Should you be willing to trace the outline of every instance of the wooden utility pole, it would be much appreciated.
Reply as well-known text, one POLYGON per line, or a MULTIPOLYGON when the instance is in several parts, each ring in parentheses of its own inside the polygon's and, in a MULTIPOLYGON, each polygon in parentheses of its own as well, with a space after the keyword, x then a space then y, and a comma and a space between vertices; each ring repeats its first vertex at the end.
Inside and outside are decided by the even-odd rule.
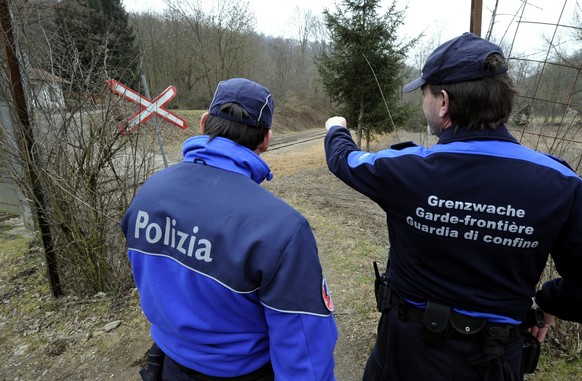
POLYGON ((49 279, 53 296, 57 297, 63 295, 57 266, 56 253, 46 214, 46 202, 39 177, 34 163, 39 163, 37 152, 34 148, 34 139, 21 73, 21 68, 16 49, 17 43, 13 31, 13 25, 7 0, 0 0, 0 16, 1 32, 0 37, 4 50, 5 64, 8 70, 8 79, 18 122, 15 134, 24 164, 24 168, 31 188, 34 205, 33 212, 36 218, 40 232, 46 259, 49 279))
POLYGON ((471 12, 470 27, 470 31, 478 36, 481 36, 482 12, 483 4, 483 0, 471 0, 471 12))

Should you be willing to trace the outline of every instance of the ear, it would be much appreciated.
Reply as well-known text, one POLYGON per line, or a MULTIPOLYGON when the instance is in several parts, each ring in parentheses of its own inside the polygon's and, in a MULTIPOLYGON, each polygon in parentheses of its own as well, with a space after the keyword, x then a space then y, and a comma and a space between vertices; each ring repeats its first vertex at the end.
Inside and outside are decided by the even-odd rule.
POLYGON ((200 131, 203 136, 205 133, 205 124, 209 114, 210 113, 206 112, 202 115, 200 122, 200 131))
POLYGON ((441 90, 440 94, 442 98, 439 109, 439 117, 443 118, 443 117, 447 116, 449 109, 449 97, 448 93, 444 90, 441 90))
POLYGON ((263 140, 256 150, 254 151, 258 154, 260 154, 267 151, 269 147, 272 135, 272 131, 273 130, 269 129, 263 140))

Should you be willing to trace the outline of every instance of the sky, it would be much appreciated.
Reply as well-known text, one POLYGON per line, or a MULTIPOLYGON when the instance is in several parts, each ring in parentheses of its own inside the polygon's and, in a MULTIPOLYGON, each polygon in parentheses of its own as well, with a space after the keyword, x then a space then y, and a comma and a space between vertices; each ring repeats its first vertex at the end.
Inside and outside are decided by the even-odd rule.
MULTIPOLYGON (((530 58, 543 58, 547 49, 543 37, 552 38, 556 27, 543 25, 538 23, 573 25, 575 10, 581 11, 582 0, 528 0, 521 20, 526 22, 516 23, 525 0, 500 0, 498 12, 493 30, 493 39, 507 47, 513 42, 512 54, 526 55, 530 58)), ((420 43, 420 48, 425 47, 430 51, 438 45, 470 30, 471 0, 396 0, 397 9, 408 7, 405 13, 404 24, 398 35, 405 40, 413 38, 424 32, 424 36, 420 43)), ((341 5, 341 0, 287 0, 283 1, 265 0, 247 0, 251 9, 255 14, 258 32, 273 36, 294 37, 293 19, 297 14, 297 9, 320 15, 326 7, 333 11, 337 3, 341 5)), ((122 0, 128 12, 143 10, 163 11, 165 7, 163 0, 122 0)), ((483 0, 482 36, 486 35, 496 0, 483 0)), ((560 43, 572 40, 572 29, 558 28, 560 43)), ((390 4, 392 0, 384 0, 382 11, 390 4)), ((582 44, 573 45, 569 42, 571 48, 580 49, 582 44)), ((204 0, 204 3, 211 3, 211 0, 204 0)))

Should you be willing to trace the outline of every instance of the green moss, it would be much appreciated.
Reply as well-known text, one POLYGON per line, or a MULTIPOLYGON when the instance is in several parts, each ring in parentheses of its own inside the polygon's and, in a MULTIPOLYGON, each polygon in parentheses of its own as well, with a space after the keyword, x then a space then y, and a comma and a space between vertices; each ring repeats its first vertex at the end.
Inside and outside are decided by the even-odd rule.
POLYGON ((526 381, 547 381, 551 380, 562 381, 579 381, 582 373, 582 359, 578 358, 560 358, 556 359, 546 353, 542 352, 538 366, 538 368, 535 373, 526 376, 526 381))

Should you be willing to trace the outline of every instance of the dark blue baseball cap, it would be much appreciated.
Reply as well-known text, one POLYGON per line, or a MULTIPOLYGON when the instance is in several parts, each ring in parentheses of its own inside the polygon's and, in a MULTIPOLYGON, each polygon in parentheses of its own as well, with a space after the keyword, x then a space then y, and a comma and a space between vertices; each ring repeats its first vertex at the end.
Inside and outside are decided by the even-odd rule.
POLYGON ((493 71, 485 65, 487 57, 494 53, 504 56, 501 47, 472 33, 465 33, 460 36, 444 43, 434 50, 427 60, 423 68, 421 77, 407 84, 403 87, 403 91, 407 93, 419 88, 426 83, 436 85, 448 84, 476 80, 504 73, 508 71, 508 65, 500 65, 493 71))
POLYGON ((209 114, 222 118, 247 125, 270 129, 272 122, 272 117, 274 110, 274 100, 272 95, 267 88, 253 81, 243 78, 231 78, 220 82, 217 87, 209 109, 209 114), (221 106, 228 103, 236 103, 246 110, 251 118, 241 118, 227 112, 220 111, 221 106))

